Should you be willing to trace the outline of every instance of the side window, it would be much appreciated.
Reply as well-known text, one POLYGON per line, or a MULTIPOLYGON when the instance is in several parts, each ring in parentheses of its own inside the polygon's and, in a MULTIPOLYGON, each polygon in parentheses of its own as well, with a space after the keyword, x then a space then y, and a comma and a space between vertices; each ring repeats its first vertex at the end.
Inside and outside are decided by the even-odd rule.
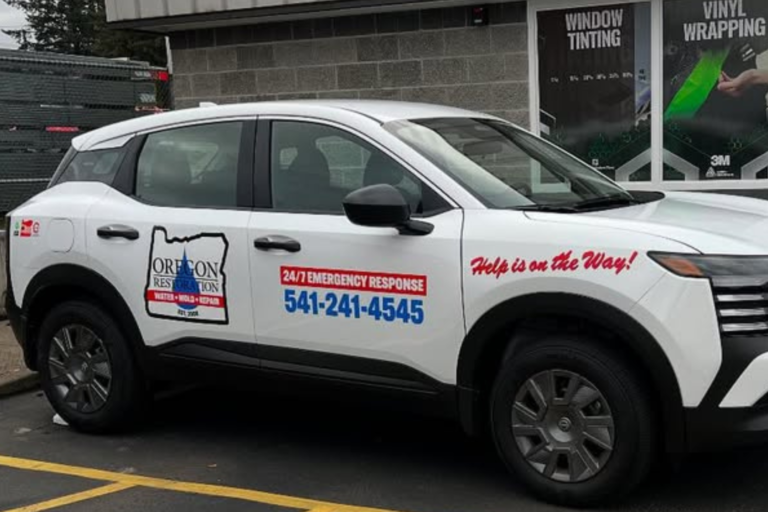
POLYGON ((378 184, 389 184, 399 189, 411 206, 411 211, 416 214, 429 214, 444 209, 447 205, 442 198, 387 155, 356 136, 336 128, 307 122, 275 121, 272 125, 271 150, 271 175, 273 208, 295 212, 332 213, 343 213, 342 200, 351 192, 363 187, 378 184))
POLYGON ((55 184, 59 184, 67 182, 99 182, 111 185, 119 167, 124 153, 122 148, 96 151, 78 153, 67 166, 57 180, 55 184))
POLYGON ((138 161, 135 196, 154 204, 165 206, 237 207, 237 180, 240 144, 243 122, 232 122, 182 128, 155 133, 148 136, 138 161))

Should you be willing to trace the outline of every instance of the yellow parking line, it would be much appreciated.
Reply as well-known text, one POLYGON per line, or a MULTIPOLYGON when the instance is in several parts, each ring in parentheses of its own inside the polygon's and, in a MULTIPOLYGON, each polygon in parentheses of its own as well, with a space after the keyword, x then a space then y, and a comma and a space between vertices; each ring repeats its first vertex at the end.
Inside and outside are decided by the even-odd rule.
POLYGON ((323 505, 316 507, 306 512, 339 512, 340 508, 338 506, 326 505, 323 505))
POLYGON ((316 512, 393 512, 387 510, 326 502, 241 488, 179 481, 106 471, 90 468, 74 466, 4 456, 0 456, 0 466, 18 469, 66 475, 96 480, 113 482, 129 486, 135 486, 218 497, 236 499, 316 512))
POLYGON ((5 511, 6 512, 39 512, 96 498, 122 491, 134 487, 132 485, 121 483, 114 483, 108 485, 65 496, 23 507, 5 511))

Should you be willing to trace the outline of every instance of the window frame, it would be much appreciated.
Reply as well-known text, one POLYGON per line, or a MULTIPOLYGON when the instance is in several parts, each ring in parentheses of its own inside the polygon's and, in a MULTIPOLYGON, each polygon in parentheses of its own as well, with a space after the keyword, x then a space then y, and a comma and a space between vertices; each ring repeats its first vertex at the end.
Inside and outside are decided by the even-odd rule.
POLYGON ((413 214, 413 218, 430 218, 458 208, 457 204, 446 194, 429 180, 412 165, 369 136, 349 126, 324 119, 301 116, 279 115, 259 116, 256 138, 255 153, 256 157, 255 176, 253 187, 255 201, 254 210, 267 212, 314 215, 345 216, 344 212, 313 211, 284 208, 274 208, 272 200, 272 182, 271 178, 272 150, 272 126, 274 122, 297 122, 314 124, 342 131, 358 138, 384 154, 421 182, 422 187, 427 187, 444 202, 445 206, 427 214, 413 214))
POLYGON ((134 200, 146 205, 161 208, 220 210, 251 210, 254 206, 254 154, 250 148, 254 147, 256 139, 257 117, 234 118, 203 120, 196 122, 157 127, 153 129, 136 135, 126 146, 127 151, 113 183, 114 188, 134 200), (219 124, 242 123, 237 172, 236 206, 167 205, 154 203, 136 195, 136 189, 138 173, 138 163, 149 136, 181 129, 218 125, 219 124))

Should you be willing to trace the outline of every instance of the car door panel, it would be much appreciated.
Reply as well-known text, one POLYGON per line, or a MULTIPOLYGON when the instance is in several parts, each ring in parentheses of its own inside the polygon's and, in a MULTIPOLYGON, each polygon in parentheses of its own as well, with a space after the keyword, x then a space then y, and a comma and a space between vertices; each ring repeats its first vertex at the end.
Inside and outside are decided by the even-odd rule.
POLYGON ((248 286, 238 285, 249 280, 248 243, 247 229, 250 212, 240 211, 150 206, 113 190, 91 209, 85 226, 91 267, 114 284, 132 311, 146 344, 155 346, 188 337, 209 338, 253 343, 253 324, 251 312, 251 292, 248 286), (121 224, 137 231, 139 239, 105 238, 98 236, 100 228, 121 224))
POLYGON ((131 147, 113 187, 89 212, 86 224, 86 239, 92 267, 113 283, 129 305, 147 346, 157 346, 187 338, 253 343, 254 339, 249 269, 248 226, 250 218, 255 121, 229 120, 208 124, 175 127, 147 134, 131 147))
POLYGON ((436 227, 430 235, 423 237, 402 236, 394 229, 376 229, 352 225, 344 216, 261 212, 255 212, 251 218, 250 240, 278 234, 300 242, 301 250, 293 253, 282 250, 265 251, 254 248, 251 257, 256 332, 258 344, 385 360, 404 364, 444 382, 454 382, 457 356, 465 329, 461 301, 460 248, 461 210, 453 210, 428 219, 436 227))
POLYGON ((457 355, 465 332, 461 298, 460 243, 463 211, 454 209, 378 143, 372 133, 363 134, 335 124, 327 124, 314 120, 261 118, 258 135, 256 193, 264 208, 252 214, 249 230, 256 341, 266 358, 295 356, 298 351, 306 351, 325 368, 333 366, 328 358, 344 362, 345 371, 356 371, 347 363, 361 357, 360 372, 375 373, 376 363, 393 363, 446 383, 455 382, 457 355), (395 228, 372 228, 355 225, 343 215, 342 201, 349 192, 372 184, 385 184, 398 188, 416 213, 429 212, 426 220, 434 225, 434 231, 426 236, 403 236, 395 228))

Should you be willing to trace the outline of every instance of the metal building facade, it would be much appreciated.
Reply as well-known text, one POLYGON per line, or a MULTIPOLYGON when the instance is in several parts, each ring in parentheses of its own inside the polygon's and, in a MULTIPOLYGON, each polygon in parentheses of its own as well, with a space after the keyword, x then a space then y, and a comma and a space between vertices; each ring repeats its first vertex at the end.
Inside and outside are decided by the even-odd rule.
POLYGON ((244 9, 249 9, 307 3, 318 3, 328 0, 107 0, 106 3, 108 19, 113 22, 173 16, 179 16, 212 13, 244 9))

